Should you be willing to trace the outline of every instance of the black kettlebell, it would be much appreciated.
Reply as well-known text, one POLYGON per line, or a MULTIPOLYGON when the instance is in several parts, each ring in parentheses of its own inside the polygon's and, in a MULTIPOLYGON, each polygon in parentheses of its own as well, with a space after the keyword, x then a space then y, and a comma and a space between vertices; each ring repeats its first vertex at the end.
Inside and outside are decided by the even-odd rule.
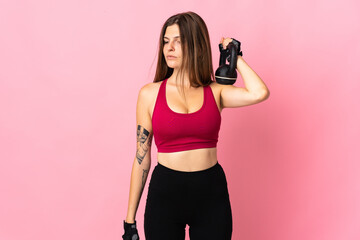
POLYGON ((216 70, 215 75, 216 82, 220 84, 227 85, 231 85, 235 83, 237 78, 236 65, 237 67, 237 55, 241 55, 242 57, 242 52, 238 51, 240 50, 240 42, 236 41, 234 45, 234 38, 232 43, 231 41, 227 46, 227 49, 223 49, 223 45, 219 43, 220 55, 219 68, 216 70), (229 61, 229 65, 225 64, 227 59, 229 61))

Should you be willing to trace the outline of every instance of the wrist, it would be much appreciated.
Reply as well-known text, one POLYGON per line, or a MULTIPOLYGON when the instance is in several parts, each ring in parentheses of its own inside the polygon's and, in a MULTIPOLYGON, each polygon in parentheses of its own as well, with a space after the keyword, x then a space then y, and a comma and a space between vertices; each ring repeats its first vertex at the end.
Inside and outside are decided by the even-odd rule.
POLYGON ((125 222, 130 224, 135 223, 135 218, 127 217, 126 219, 125 217, 125 222))
POLYGON ((128 225, 131 225, 136 224, 136 221, 130 221, 124 220, 124 223, 128 225))

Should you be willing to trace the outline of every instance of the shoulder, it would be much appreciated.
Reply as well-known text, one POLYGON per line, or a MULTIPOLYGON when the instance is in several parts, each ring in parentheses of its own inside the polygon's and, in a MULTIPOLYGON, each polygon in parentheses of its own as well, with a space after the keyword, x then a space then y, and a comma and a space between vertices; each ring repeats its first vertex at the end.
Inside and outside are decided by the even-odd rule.
POLYGON ((216 93, 220 94, 222 89, 223 89, 225 85, 217 83, 218 82, 214 81, 209 85, 214 93, 216 93))
POLYGON ((150 114, 150 111, 156 100, 157 95, 162 81, 153 83, 155 82, 148 83, 142 86, 139 91, 138 96, 138 105, 143 105, 147 110, 150 114))
POLYGON ((142 86, 139 91, 139 97, 144 98, 148 100, 152 98, 153 95, 156 95, 159 89, 161 82, 155 82, 157 83, 150 82, 152 83, 148 83, 142 86))
POLYGON ((220 84, 219 85, 216 81, 212 81, 209 86, 211 86, 213 88, 221 88, 225 85, 220 84))

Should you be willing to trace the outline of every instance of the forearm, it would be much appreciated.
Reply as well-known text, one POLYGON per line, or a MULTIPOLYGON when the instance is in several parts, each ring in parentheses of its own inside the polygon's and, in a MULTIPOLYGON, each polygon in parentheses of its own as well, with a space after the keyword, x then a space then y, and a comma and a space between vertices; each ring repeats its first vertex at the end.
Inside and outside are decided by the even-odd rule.
POLYGON ((134 159, 131 176, 130 188, 127 213, 126 222, 131 223, 135 222, 135 217, 143 191, 151 165, 151 159, 149 153, 143 160, 140 165, 136 157, 135 159, 134 159))
POLYGON ((244 81, 245 87, 247 90, 257 96, 261 97, 268 96, 269 92, 269 91, 267 87, 260 77, 251 68, 240 55, 238 55, 237 62, 237 69, 241 76, 244 81))

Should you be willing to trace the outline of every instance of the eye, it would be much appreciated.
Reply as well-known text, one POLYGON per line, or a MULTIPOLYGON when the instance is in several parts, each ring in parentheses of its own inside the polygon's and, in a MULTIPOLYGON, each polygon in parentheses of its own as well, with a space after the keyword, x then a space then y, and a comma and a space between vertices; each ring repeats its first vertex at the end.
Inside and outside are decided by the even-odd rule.
POLYGON ((167 44, 169 42, 163 41, 164 44, 167 44))

